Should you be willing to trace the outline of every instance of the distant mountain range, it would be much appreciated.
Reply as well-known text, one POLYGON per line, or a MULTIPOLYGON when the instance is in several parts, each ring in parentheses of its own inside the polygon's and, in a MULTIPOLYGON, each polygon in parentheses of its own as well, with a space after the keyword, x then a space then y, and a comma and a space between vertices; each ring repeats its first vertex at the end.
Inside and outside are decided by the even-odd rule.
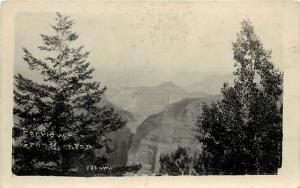
MULTIPOLYGON (((129 87, 117 89, 113 89, 107 92, 106 96, 110 101, 126 110, 132 112, 137 121, 141 123, 145 118, 152 114, 157 113, 163 110, 166 106, 170 104, 178 101, 184 98, 193 97, 200 97, 209 95, 210 94, 201 91, 195 92, 196 91, 191 92, 187 92, 179 86, 170 81, 168 82, 164 82, 159 85, 152 87, 129 87)), ((131 130, 135 133, 135 128, 131 130)))
MULTIPOLYGON (((220 93, 220 90, 224 82, 229 82, 232 80, 232 76, 228 75, 213 75, 202 81, 194 83, 186 87, 181 87, 174 83, 170 81, 164 82, 156 86, 150 87, 125 87, 117 89, 109 89, 106 94, 107 99, 109 99, 112 103, 116 104, 125 110, 130 111, 134 116, 137 121, 137 125, 141 123, 146 118, 150 115, 163 111, 166 106, 173 103, 177 102, 185 98, 192 98, 203 97, 211 95, 220 93)), ((136 127, 132 127, 132 132, 135 133, 136 127)))
POLYGON ((204 91, 212 95, 217 94, 219 94, 221 89, 222 88, 224 83, 229 83, 229 84, 233 83, 233 75, 225 74, 223 75, 212 75, 208 76, 204 79, 200 81, 196 82, 195 82, 184 88, 186 91, 191 92, 195 92, 204 91))

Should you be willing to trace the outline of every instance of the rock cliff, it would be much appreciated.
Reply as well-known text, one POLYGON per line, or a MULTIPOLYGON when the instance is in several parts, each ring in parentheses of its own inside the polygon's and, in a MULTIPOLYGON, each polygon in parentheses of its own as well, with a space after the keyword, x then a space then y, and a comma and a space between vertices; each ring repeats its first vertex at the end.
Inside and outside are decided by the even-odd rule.
POLYGON ((176 150, 178 146, 189 147, 195 159, 201 151, 201 146, 195 137, 197 130, 195 124, 197 117, 201 112, 202 103, 208 103, 220 99, 220 96, 216 95, 216 96, 203 97, 199 98, 187 98, 167 106, 164 111, 150 116, 137 128, 137 131, 132 140, 131 147, 128 154, 128 163, 130 164, 133 162, 142 164, 141 174, 147 174, 149 175, 158 172, 159 168, 159 158, 161 153, 168 153, 176 150))

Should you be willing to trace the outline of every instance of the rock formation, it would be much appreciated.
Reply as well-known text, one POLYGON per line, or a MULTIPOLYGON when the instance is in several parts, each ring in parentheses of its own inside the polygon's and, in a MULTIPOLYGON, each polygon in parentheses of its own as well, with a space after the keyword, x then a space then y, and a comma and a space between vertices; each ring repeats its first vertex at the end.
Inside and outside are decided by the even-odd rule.
POLYGON ((133 162, 142 164, 142 169, 140 170, 140 174, 147 174, 149 175, 158 172, 159 168, 159 158, 161 153, 167 153, 175 151, 179 145, 183 147, 189 147, 190 151, 195 159, 201 151, 201 146, 195 137, 197 130, 195 123, 198 115, 200 115, 203 103, 208 103, 220 99, 220 96, 209 96, 211 97, 191 98, 187 98, 166 107, 164 111, 150 116, 137 128, 137 132, 133 137, 131 147, 128 156, 128 163, 130 164, 133 162))

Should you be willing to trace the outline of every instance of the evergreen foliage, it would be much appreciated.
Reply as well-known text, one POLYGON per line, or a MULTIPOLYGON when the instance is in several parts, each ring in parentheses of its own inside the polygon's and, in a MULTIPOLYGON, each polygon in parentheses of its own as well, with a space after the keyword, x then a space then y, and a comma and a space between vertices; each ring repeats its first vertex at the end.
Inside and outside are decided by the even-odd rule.
MULTIPOLYGON (((107 87, 101 87, 99 82, 91 81, 94 69, 87 60, 89 53, 83 50, 83 46, 75 47, 74 42, 78 39, 79 35, 71 30, 73 22, 70 18, 57 13, 56 18, 56 25, 52 26, 54 33, 50 35, 41 34, 43 45, 38 48, 48 57, 41 59, 33 56, 28 49, 24 48, 24 60, 29 66, 30 70, 39 72, 42 78, 41 83, 27 78, 20 74, 15 75, 15 81, 14 98, 15 102, 14 113, 16 119, 13 131, 14 144, 13 147, 13 173, 17 175, 79 175, 85 174, 96 175, 87 171, 86 166, 92 165, 105 166, 108 160, 105 154, 98 156, 95 155, 95 150, 100 150, 106 153, 111 151, 109 144, 110 140, 106 137, 107 133, 118 130, 126 125, 126 120, 124 120, 110 108, 99 104, 107 87)), ((118 170, 111 169, 102 173, 102 175, 122 175, 128 172, 136 171, 141 167, 137 165, 135 166, 129 166, 119 167, 118 170)))

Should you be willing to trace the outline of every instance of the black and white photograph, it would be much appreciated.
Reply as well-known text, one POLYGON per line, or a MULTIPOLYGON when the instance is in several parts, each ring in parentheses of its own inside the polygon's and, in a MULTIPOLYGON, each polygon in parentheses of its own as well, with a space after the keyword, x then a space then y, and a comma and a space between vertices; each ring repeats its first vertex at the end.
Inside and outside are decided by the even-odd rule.
MULTIPOLYGON (((264 4, 260 10, 250 3, 211 3, 187 1, 171 2, 152 2, 102 3, 99 10, 87 11, 74 11, 70 8, 32 11, 19 11, 14 14, 13 69, 13 82, 11 99, 13 103, 11 113, 13 124, 11 131, 11 172, 13 176, 111 177, 212 176, 278 176, 284 165, 284 140, 292 137, 284 136, 284 131, 289 129, 285 123, 286 109, 287 105, 285 101, 286 68, 289 64, 286 51, 287 45, 286 27, 287 11, 279 3, 269 7, 264 4)), ((299 85, 299 79, 294 82, 299 85)))

